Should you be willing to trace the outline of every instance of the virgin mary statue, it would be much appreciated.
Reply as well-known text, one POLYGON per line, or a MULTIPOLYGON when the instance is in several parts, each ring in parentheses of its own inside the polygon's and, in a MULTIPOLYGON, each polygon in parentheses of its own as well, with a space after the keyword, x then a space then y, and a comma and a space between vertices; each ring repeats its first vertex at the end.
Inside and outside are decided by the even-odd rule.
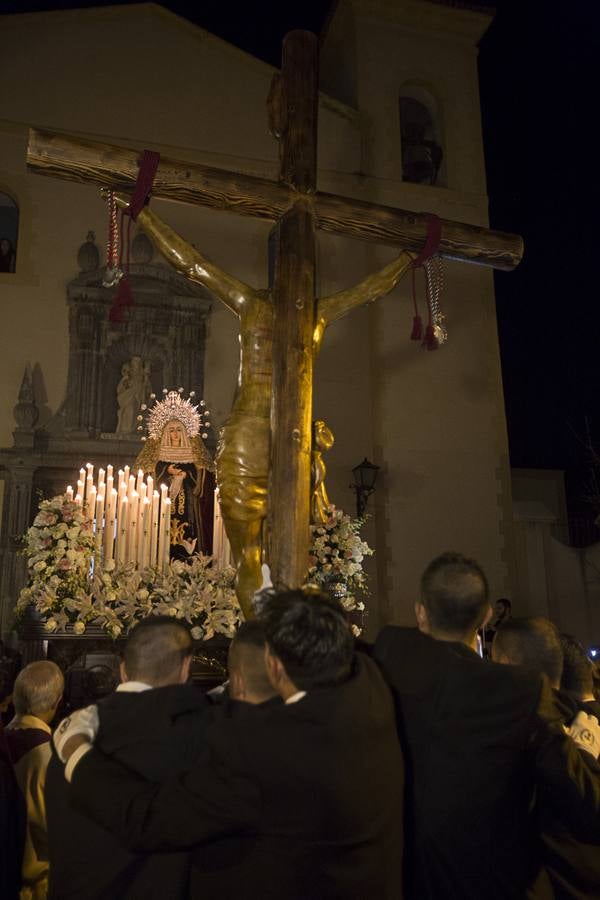
POLYGON ((156 403, 148 415, 148 438, 134 465, 152 475, 157 483, 167 485, 171 506, 170 555, 172 559, 187 559, 192 553, 212 554, 212 539, 214 495, 214 464, 200 434, 201 416, 197 408, 175 391, 170 391, 162 401, 156 403))

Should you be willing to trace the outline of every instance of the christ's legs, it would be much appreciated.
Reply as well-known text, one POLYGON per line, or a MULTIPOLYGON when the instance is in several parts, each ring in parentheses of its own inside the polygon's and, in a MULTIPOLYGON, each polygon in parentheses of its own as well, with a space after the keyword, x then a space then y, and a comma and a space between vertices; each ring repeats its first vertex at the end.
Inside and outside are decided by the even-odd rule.
POLYGON ((249 415, 243 411, 235 410, 222 429, 216 457, 217 475, 220 502, 225 528, 231 547, 237 573, 236 582, 236 592, 245 617, 252 617, 252 596, 262 585, 262 527, 267 511, 267 489, 270 437, 270 422, 268 416, 249 415))
POLYGON ((225 526, 237 572, 236 577, 236 592, 245 620, 253 617, 252 599, 255 593, 260 589, 262 582, 261 566, 262 562, 262 519, 250 521, 242 521, 230 518, 223 512, 225 526))

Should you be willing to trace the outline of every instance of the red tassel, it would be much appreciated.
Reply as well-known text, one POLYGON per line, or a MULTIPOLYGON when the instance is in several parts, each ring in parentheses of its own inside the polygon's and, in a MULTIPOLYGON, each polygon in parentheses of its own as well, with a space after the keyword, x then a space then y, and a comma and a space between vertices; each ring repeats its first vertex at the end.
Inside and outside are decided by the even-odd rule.
POLYGON ((423 345, 428 351, 437 350, 439 347, 439 342, 434 332, 434 328, 431 324, 426 327, 425 336, 423 341, 423 345))
POLYGON ((133 306, 133 296, 128 276, 124 274, 119 283, 117 293, 109 314, 109 319, 111 323, 119 323, 123 321, 123 310, 127 307, 133 306))
POLYGON ((413 318, 413 325, 411 334, 409 339, 416 341, 421 341, 423 338, 423 323, 421 318, 418 312, 413 318))

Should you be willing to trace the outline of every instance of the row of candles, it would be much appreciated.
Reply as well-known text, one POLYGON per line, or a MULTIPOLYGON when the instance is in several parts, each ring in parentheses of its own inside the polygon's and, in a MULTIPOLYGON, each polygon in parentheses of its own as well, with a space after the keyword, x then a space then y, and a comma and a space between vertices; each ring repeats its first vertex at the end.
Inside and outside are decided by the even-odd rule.
POLYGON ((129 466, 119 470, 115 481, 111 464, 98 470, 97 482, 94 481, 94 466, 90 463, 81 469, 76 492, 68 485, 66 493, 68 498, 80 505, 86 517, 93 520, 95 540, 95 564, 102 569, 112 559, 118 564, 135 563, 140 567, 155 566, 161 569, 168 565, 170 556, 171 503, 166 485, 159 485, 160 491, 155 489, 152 476, 145 477, 141 468, 134 477, 129 466))

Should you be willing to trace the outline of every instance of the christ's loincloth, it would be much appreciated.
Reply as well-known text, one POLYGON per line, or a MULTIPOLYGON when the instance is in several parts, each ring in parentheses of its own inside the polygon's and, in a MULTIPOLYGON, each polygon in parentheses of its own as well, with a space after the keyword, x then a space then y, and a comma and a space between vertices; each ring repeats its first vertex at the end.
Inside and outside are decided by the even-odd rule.
POLYGON ((242 521, 250 521, 267 517, 267 485, 270 445, 270 418, 239 412, 233 412, 221 430, 216 457, 217 479, 220 502, 224 517, 242 521))

